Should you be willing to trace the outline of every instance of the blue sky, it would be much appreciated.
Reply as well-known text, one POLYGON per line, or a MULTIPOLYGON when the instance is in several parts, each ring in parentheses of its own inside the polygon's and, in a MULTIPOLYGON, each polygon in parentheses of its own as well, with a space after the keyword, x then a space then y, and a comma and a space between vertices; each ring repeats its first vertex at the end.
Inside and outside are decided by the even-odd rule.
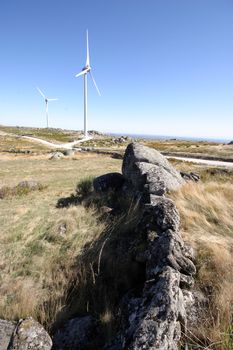
POLYGON ((56 97, 60 100, 50 104, 50 125, 54 127, 83 129, 83 80, 75 77, 85 64, 85 30, 89 28, 91 63, 94 75, 103 96, 99 97, 90 80, 88 94, 89 119, 88 124, 89 129, 111 132, 187 136, 224 138, 233 139, 233 0, 91 0, 87 1, 71 0, 0 0, 0 124, 44 127, 46 124, 43 100, 35 89, 37 85, 50 97, 56 97))

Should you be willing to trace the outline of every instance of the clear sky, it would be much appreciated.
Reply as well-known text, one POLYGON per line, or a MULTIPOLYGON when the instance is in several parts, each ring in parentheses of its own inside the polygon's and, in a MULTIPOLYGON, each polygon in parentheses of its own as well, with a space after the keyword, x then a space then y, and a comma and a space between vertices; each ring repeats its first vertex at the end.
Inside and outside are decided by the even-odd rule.
POLYGON ((50 126, 57 127, 79 129, 83 128, 83 80, 74 76, 83 68, 85 62, 85 30, 89 29, 91 65, 102 96, 100 98, 89 79, 89 114, 88 129, 111 132, 206 137, 233 139, 233 0, 227 0, 44 0, 0 0, 0 124, 44 127, 46 124, 43 100, 35 89, 37 85, 51 98, 57 97, 60 101, 50 102, 50 126))

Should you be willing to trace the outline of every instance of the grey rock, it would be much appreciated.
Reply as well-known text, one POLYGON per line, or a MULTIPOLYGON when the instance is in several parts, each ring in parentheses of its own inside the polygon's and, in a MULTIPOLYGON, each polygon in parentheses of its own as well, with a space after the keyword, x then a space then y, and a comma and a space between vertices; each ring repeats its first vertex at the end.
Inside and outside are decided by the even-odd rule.
POLYGON ((85 316, 83 317, 79 317, 72 319, 65 324, 62 328, 55 333, 53 340, 53 350, 70 350, 81 349, 89 343, 94 339, 96 335, 98 330, 98 326, 97 322, 93 317, 89 316, 85 316))
POLYGON ((143 190, 147 184, 147 191, 152 194, 163 195, 165 191, 176 190, 184 183, 184 181, 181 176, 173 167, 164 156, 163 156, 157 151, 153 149, 138 143, 130 143, 126 149, 123 161, 122 170, 123 175, 130 181, 131 181, 137 190, 143 190))
POLYGON ((9 346, 7 350, 50 350, 52 347, 52 341, 50 337, 41 324, 40 324, 32 318, 30 317, 19 321, 15 329, 9 346))
POLYGON ((123 185, 125 181, 124 177, 119 173, 109 173, 95 178, 93 181, 93 186, 95 190, 97 193, 101 193, 106 192, 111 189, 116 191, 120 189, 123 185))
POLYGON ((55 152, 53 153, 52 153, 49 159, 51 160, 55 159, 59 159, 64 158, 64 154, 61 152, 55 152))
POLYGON ((160 273, 164 266, 169 266, 176 270, 184 274, 192 276, 195 275, 196 271, 195 265, 193 263, 190 259, 184 256, 183 252, 183 248, 184 244, 181 238, 178 234, 171 230, 166 230, 168 231, 164 232, 159 236, 152 242, 150 242, 150 258, 147 265, 147 274, 149 279, 154 277, 160 273))
POLYGON ((174 231, 178 231, 180 223, 180 216, 176 207, 174 203, 171 199, 153 195, 150 195, 150 204, 145 204, 145 213, 147 222, 150 226, 150 229, 156 228, 159 231, 165 231, 169 229, 174 231))
POLYGON ((63 154, 66 156, 71 156, 75 155, 75 150, 73 149, 69 149, 65 150, 63 154))
POLYGON ((198 327, 202 319, 205 323, 205 316, 203 312, 206 308, 209 302, 202 292, 201 291, 184 289, 183 292, 184 302, 184 306, 186 310, 187 327, 190 329, 194 329, 198 327))
POLYGON ((38 182, 33 180, 27 180, 29 181, 24 181, 18 182, 20 183, 16 186, 23 188, 33 190, 41 189, 42 187, 41 183, 38 182))
POLYGON ((144 288, 143 297, 140 304, 136 303, 134 308, 128 310, 129 315, 128 320, 124 326, 125 331, 122 337, 122 349, 135 350, 143 349, 147 350, 151 349, 170 350, 174 350, 178 349, 177 342, 180 338, 181 327, 178 320, 182 320, 185 316, 185 312, 182 301, 182 294, 179 288, 179 273, 175 271, 172 268, 166 267, 155 282, 150 283, 144 288))
POLYGON ((7 350, 13 333, 16 327, 16 322, 6 321, 8 320, 1 320, 0 318, 0 349, 3 350, 7 350))
POLYGON ((194 278, 191 276, 185 275, 181 273, 180 276, 180 287, 183 288, 189 288, 189 289, 193 287, 194 285, 194 278))

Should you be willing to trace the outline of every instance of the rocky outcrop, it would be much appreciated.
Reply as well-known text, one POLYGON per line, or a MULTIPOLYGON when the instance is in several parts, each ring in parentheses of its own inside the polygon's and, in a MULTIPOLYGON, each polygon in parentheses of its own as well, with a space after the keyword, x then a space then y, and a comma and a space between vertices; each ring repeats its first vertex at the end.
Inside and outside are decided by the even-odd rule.
POLYGON ((3 320, 0 320, 0 349, 3 350, 50 350, 52 347, 52 341, 50 337, 43 327, 36 321, 30 317, 23 320, 21 320, 17 323, 3 320))
POLYGON ((176 206, 172 200, 164 197, 165 193, 179 188, 184 182, 181 176, 159 152, 139 144, 133 143, 127 146, 123 162, 122 170, 125 181, 121 191, 127 191, 127 184, 136 192, 141 194, 141 218, 135 231, 135 236, 142 237, 144 250, 135 254, 135 260, 145 265, 146 267, 144 284, 140 295, 132 293, 123 298, 120 308, 120 325, 119 333, 112 342, 105 346, 105 350, 137 350, 141 349, 150 350, 176 350, 181 337, 181 331, 185 332, 187 321, 187 308, 192 302, 192 293, 188 291, 193 285, 196 269, 193 262, 194 258, 194 251, 184 243, 179 232, 180 218, 176 206))
POLYGON ((138 143, 130 143, 125 152, 122 168, 122 172, 125 178, 132 183, 136 191, 137 190, 143 192, 162 196, 168 191, 173 190, 177 190, 184 182, 181 176, 170 164, 167 159, 163 156, 157 151, 148 147, 142 145, 138 143))

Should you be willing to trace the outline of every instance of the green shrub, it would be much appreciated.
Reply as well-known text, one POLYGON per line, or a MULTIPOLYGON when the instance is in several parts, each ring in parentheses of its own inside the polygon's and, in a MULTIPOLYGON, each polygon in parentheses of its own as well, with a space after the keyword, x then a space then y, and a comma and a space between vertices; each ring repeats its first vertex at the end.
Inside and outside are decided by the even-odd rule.
POLYGON ((91 194, 93 191, 93 177, 89 176, 90 177, 83 178, 77 185, 76 190, 76 194, 81 197, 84 198, 91 194))

